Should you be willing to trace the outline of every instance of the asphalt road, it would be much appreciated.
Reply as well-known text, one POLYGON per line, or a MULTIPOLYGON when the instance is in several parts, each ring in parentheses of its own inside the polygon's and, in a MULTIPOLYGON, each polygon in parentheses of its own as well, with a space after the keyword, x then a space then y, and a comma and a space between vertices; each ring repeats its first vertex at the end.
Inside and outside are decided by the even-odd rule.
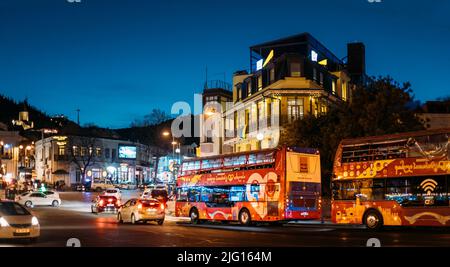
MULTIPOLYGON (((90 213, 90 201, 96 194, 88 193, 68 192, 70 193, 60 193, 64 203, 60 208, 44 207, 33 208, 33 212, 37 215, 41 224, 41 236, 37 243, 29 244, 22 242, 0 241, 0 246, 65 247, 69 238, 76 238, 81 241, 81 246, 92 247, 136 246, 189 247, 252 247, 291 246, 366 246, 368 239, 373 238, 378 238, 383 246, 450 246, 450 229, 416 229, 394 228, 374 233, 360 227, 351 227, 326 224, 291 224, 278 227, 272 226, 264 226, 244 227, 232 224, 226 225, 216 224, 192 225, 183 219, 167 216, 163 227, 153 223, 142 225, 118 225, 115 216, 106 214, 96 215, 90 213)), ((129 191, 124 195, 123 200, 137 195, 137 191, 129 191)))

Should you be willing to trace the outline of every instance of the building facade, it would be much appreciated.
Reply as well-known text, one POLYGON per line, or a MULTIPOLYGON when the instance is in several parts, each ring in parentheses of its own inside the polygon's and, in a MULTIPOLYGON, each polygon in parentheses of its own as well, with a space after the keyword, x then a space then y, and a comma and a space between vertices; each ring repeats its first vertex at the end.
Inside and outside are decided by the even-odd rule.
POLYGON ((31 180, 34 173, 35 164, 34 151, 34 144, 35 143, 20 135, 18 131, 0 131, 0 178, 9 181, 15 180, 21 182, 25 182, 25 180, 31 180))
MULTIPOLYGON (((297 35, 264 43, 250 47, 250 71, 239 71, 235 73, 233 79, 232 102, 227 104, 221 114, 220 120, 223 125, 223 130, 212 141, 214 148, 211 153, 201 153, 201 156, 263 149, 277 147, 283 126, 308 115, 317 116, 326 113, 331 105, 338 105, 346 101, 351 101, 353 87, 355 82, 363 84, 365 75, 365 48, 361 42, 347 45, 349 56, 346 63, 337 57, 311 35, 307 33, 297 35), (220 145, 220 149, 215 148, 220 145)), ((202 138, 201 148, 211 145, 202 138)), ((208 117, 206 107, 202 116, 208 117)), ((206 131, 203 126, 202 133, 206 131)))
POLYGON ((98 178, 105 178, 109 179, 114 183, 126 183, 139 184, 151 181, 152 177, 153 156, 154 152, 152 147, 128 141, 112 139, 75 136, 52 136, 36 142, 35 148, 36 160, 36 169, 37 179, 52 184, 58 181, 64 181, 66 185, 71 185, 82 182, 83 169, 85 174, 85 181, 88 182, 98 178))

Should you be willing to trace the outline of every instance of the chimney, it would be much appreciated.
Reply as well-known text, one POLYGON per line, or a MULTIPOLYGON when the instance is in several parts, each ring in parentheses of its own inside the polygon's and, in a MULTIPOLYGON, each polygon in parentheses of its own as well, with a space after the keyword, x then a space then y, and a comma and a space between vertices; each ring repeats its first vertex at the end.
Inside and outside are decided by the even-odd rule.
POLYGON ((347 54, 348 56, 347 69, 351 77, 352 76, 361 76, 365 75, 366 71, 365 60, 365 47, 364 43, 360 42, 356 42, 354 43, 348 43, 347 46, 347 54))

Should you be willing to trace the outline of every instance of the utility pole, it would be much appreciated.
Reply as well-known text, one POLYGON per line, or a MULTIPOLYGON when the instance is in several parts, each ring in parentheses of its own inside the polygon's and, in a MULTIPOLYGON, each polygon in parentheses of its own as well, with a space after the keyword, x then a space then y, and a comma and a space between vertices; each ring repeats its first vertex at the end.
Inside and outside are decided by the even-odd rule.
POLYGON ((77 123, 80 127, 80 109, 75 110, 77 111, 77 123))

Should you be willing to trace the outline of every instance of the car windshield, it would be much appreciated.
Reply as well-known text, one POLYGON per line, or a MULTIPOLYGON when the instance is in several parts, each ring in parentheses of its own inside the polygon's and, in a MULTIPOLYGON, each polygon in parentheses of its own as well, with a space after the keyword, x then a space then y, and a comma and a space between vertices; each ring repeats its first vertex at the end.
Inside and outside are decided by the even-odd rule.
POLYGON ((106 193, 114 194, 118 192, 115 190, 106 190, 106 193))
POLYGON ((30 215, 30 213, 23 207, 19 204, 14 202, 0 202, 0 214, 7 216, 27 215, 30 215))
POLYGON ((152 190, 151 195, 153 198, 160 197, 167 197, 167 195, 168 195, 166 190, 152 190))

